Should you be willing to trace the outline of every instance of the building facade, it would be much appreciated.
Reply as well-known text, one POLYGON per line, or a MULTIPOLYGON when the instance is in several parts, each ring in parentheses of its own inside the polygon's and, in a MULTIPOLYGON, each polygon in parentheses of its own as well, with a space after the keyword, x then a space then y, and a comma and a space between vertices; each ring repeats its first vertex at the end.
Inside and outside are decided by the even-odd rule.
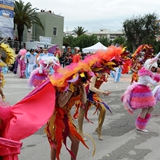
POLYGON ((56 44, 58 44, 61 48, 63 44, 63 36, 64 22, 64 18, 63 16, 57 15, 55 14, 50 11, 40 11, 42 12, 37 12, 38 14, 38 16, 44 28, 44 30, 39 26, 35 24, 34 23, 30 29, 25 28, 25 30, 23 36, 23 40, 24 42, 29 41, 40 41, 40 36, 46 37, 50 37, 51 39, 51 43, 56 44))
MULTIPOLYGON (((117 37, 121 36, 125 36, 123 32, 124 31, 119 30, 117 31, 113 31, 105 29, 100 29, 99 31, 87 32, 84 34, 89 35, 94 35, 92 34, 97 35, 98 38, 105 37, 106 37, 111 40, 113 40, 117 37)), ((66 31, 68 32, 64 32, 64 36, 72 35, 72 36, 76 37, 76 35, 74 35, 73 31, 66 31)))
POLYGON ((113 40, 117 37, 124 36, 124 35, 123 31, 119 30, 117 31, 113 31, 105 29, 101 29, 98 31, 93 31, 91 34, 97 35, 98 38, 105 37, 106 37, 111 40, 113 40))

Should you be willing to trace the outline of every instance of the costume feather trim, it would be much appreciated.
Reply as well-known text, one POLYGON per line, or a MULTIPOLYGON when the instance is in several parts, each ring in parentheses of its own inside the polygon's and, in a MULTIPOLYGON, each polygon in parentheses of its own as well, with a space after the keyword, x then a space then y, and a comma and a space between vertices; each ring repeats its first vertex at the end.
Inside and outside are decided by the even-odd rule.
POLYGON ((11 47, 7 44, 3 43, 0 44, 0 49, 1 49, 5 52, 6 56, 5 63, 8 65, 10 65, 14 63, 16 55, 14 49, 10 48, 11 47))
POLYGON ((144 76, 149 75, 147 76, 153 77, 153 73, 151 71, 147 70, 143 67, 138 71, 138 76, 144 76))
POLYGON ((125 109, 127 109, 127 110, 131 115, 133 112, 133 110, 129 104, 130 100, 130 97, 132 90, 139 84, 135 82, 136 83, 132 83, 132 85, 129 85, 126 90, 123 94, 121 98, 122 103, 123 102, 125 109))

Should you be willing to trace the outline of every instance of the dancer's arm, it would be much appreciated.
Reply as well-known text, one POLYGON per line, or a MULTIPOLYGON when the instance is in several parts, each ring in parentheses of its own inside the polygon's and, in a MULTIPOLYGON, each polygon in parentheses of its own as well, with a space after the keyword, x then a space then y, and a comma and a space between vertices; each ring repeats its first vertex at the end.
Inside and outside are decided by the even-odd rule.
POLYGON ((105 76, 105 82, 109 81, 108 80, 109 75, 106 73, 105 76))
POLYGON ((146 81, 154 86, 156 86, 158 81, 157 81, 153 79, 149 76, 144 76, 144 78, 146 81))
POLYGON ((57 100, 59 107, 63 108, 67 102, 68 102, 71 97, 73 93, 71 90, 69 90, 65 92, 61 92, 58 96, 58 102, 57 100))
POLYGON ((95 85, 97 77, 95 76, 90 79, 89 90, 98 94, 110 95, 109 94, 111 93, 109 91, 105 92, 107 91, 102 91, 96 88, 95 85))
POLYGON ((82 93, 81 100, 82 104, 85 104, 87 100, 87 97, 85 87, 83 84, 81 87, 80 85, 81 91, 82 89, 82 93))

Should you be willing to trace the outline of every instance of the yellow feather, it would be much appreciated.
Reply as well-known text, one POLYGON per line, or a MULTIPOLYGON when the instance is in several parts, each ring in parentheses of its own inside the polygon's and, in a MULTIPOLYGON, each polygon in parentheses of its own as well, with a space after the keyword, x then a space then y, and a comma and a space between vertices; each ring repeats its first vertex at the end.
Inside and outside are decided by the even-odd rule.
POLYGON ((6 52, 6 56, 5 63, 8 65, 10 65, 14 63, 16 56, 15 51, 11 48, 10 47, 8 44, 2 43, 0 45, 0 49, 4 50, 5 54, 6 52))
POLYGON ((113 62, 106 62, 108 63, 104 63, 104 64, 109 66, 113 65, 117 65, 113 62))

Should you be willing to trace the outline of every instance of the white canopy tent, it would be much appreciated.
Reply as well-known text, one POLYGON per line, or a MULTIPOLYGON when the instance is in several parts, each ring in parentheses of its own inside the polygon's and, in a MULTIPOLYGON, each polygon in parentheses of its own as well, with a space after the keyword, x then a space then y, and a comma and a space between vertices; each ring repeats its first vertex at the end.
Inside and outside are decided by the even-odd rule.
POLYGON ((99 50, 105 50, 103 51, 107 50, 107 47, 102 44, 99 42, 94 45, 89 47, 87 47, 82 49, 83 53, 86 53, 91 52, 91 53, 95 52, 99 50))

